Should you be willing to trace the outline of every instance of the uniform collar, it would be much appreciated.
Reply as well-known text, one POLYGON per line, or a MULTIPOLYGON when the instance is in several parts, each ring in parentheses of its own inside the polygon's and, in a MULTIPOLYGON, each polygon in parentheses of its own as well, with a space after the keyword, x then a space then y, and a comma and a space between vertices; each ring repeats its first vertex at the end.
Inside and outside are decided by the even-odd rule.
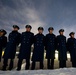
POLYGON ((2 36, 0 36, 0 37, 4 37, 2 36))
POLYGON ((11 31, 14 32, 19 32, 17 31, 11 31))
POLYGON ((38 33, 38 35, 44 35, 39 33, 38 33))
POLYGON ((75 39, 75 38, 70 37, 70 38, 75 39))
POLYGON ((26 33, 30 33, 31 32, 25 31, 26 33))
POLYGON ((49 33, 51 35, 54 33, 49 33))
POLYGON ((61 35, 59 36, 63 36, 65 35, 61 35))

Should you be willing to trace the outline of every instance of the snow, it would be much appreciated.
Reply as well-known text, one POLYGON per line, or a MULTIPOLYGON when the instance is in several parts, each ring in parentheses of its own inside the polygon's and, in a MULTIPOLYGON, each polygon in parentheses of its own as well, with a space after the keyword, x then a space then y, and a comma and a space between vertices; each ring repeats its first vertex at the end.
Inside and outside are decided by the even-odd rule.
POLYGON ((0 71, 0 75, 76 75, 76 69, 74 68, 65 68, 63 69, 48 70, 24 70, 18 71, 14 70, 10 71, 0 71))
MULTIPOLYGON (((76 75, 76 69, 74 68, 65 68, 61 69, 63 68, 60 69, 48 70, 49 69, 45 70, 47 69, 43 70, 24 70, 25 68, 26 63, 24 63, 23 65, 22 63, 21 71, 16 71, 16 67, 14 70, 10 71, 0 71, 0 75, 76 75)), ((58 59, 58 52, 56 50, 55 57, 57 61, 58 59)), ((68 52, 67 57, 70 58, 70 54, 68 52)), ((47 54, 44 54, 44 58, 46 55, 47 54)), ((30 61, 30 65, 32 62, 33 61, 30 61)), ((15 53, 18 54, 20 52, 15 53)), ((32 56, 32 53, 31 54, 32 56)))

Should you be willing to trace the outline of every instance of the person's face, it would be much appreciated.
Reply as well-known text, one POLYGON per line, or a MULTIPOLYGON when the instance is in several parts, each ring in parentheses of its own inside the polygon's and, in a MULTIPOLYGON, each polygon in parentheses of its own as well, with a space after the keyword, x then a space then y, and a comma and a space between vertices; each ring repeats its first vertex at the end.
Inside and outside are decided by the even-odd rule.
POLYGON ((30 32, 32 30, 30 28, 26 28, 26 31, 30 32))
POLYGON ((71 37, 74 38, 74 34, 71 34, 71 37))
POLYGON ((53 32, 53 30, 49 30, 49 33, 52 34, 53 32))
POLYGON ((41 34, 43 33, 43 30, 42 31, 41 29, 37 31, 41 34))
POLYGON ((18 28, 13 28, 14 31, 18 31, 18 28))
POLYGON ((60 35, 64 35, 64 32, 60 32, 60 35))
POLYGON ((3 36, 5 34, 2 32, 0 32, 0 36, 3 36))

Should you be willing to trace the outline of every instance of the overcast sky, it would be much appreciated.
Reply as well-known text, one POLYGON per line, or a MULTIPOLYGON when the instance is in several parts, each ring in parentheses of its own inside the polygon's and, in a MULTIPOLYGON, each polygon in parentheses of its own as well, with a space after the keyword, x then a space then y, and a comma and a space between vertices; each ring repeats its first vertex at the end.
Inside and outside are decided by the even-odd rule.
POLYGON ((44 28, 44 34, 48 33, 48 27, 53 26, 54 28, 54 32, 57 36, 58 34, 59 29, 64 28, 65 32, 65 34, 68 38, 68 34, 72 31, 76 32, 74 31, 76 31, 76 0, 0 0, 0 29, 4 28, 8 33, 10 33, 12 29, 12 25, 15 24, 17 24, 21 29, 18 31, 21 32, 25 31, 25 26, 26 24, 30 24, 33 28, 32 27, 32 32, 36 33, 35 34, 37 33, 37 29, 39 26, 43 26, 44 28))

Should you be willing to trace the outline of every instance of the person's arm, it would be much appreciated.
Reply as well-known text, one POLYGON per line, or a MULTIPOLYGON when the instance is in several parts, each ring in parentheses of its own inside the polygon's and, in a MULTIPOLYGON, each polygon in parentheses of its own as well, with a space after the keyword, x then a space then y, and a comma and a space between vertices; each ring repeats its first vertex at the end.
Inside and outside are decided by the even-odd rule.
POLYGON ((55 35, 55 50, 57 50, 57 37, 55 35))
POLYGON ((3 43, 3 48, 5 48, 7 43, 7 38, 8 37, 4 36, 3 43))
POLYGON ((20 32, 17 38, 17 45, 19 45, 21 41, 21 35, 20 32))
POLYGON ((44 42, 45 46, 45 50, 47 50, 47 39, 48 39, 46 34, 45 39, 45 44, 44 42))
POLYGON ((68 51, 70 52, 70 40, 68 39, 66 44, 67 50, 68 51))
POLYGON ((34 38, 35 40, 34 34, 32 34, 31 44, 34 44, 34 38))
POLYGON ((58 40, 59 42, 58 37, 57 35, 56 40, 56 48, 58 52, 58 40))

